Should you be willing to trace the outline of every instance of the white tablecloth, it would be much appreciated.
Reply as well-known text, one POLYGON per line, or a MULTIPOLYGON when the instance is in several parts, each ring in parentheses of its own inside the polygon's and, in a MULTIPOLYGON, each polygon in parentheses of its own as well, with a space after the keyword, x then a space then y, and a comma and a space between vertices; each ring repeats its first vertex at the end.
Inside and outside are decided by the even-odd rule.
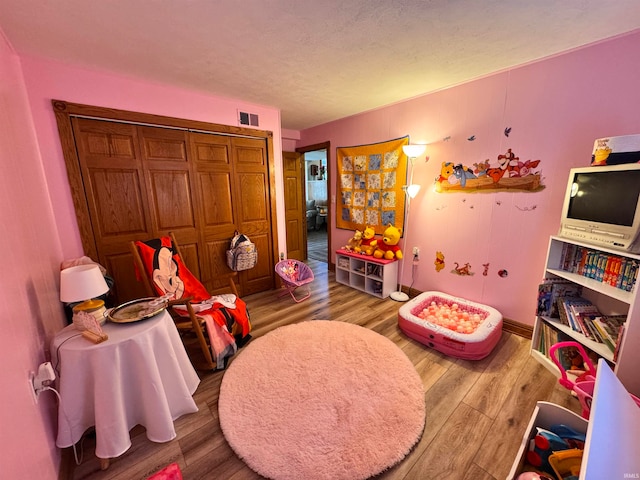
POLYGON ((61 448, 68 447, 78 442, 89 427, 96 426, 96 456, 105 459, 120 456, 131 446, 129 430, 139 424, 146 428, 149 441, 166 442, 176 437, 173 421, 184 414, 198 411, 192 396, 200 381, 188 358, 172 319, 165 311, 153 317, 139 322, 124 324, 106 323, 103 327, 109 338, 106 342, 94 344, 80 335, 79 331, 72 326, 65 327, 53 340, 51 345, 52 363, 58 374, 57 386, 61 397, 58 419, 58 433, 56 445, 61 448))

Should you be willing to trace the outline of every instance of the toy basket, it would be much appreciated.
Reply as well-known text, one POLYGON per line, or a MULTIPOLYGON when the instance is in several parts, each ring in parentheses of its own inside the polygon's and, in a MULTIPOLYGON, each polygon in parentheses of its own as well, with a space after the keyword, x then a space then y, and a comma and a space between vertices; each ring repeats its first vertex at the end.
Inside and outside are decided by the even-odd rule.
MULTIPOLYGON (((562 386, 575 393, 582 407, 581 416, 588 420, 592 403, 596 377, 596 370, 592 362, 581 344, 570 341, 556 343, 549 348, 549 355, 551 359, 560 370, 561 377, 558 381, 562 386), (587 368, 587 370, 576 378, 575 382, 570 380, 565 369, 557 356, 557 350, 563 348, 576 348, 587 368)), ((640 407, 640 399, 634 395, 630 394, 635 403, 640 407)))

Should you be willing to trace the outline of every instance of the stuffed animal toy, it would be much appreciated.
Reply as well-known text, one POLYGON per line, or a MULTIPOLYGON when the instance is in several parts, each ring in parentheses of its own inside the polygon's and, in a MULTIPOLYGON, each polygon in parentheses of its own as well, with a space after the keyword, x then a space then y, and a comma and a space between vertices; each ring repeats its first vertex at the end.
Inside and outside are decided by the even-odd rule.
POLYGON ((350 251, 357 251, 356 249, 360 248, 360 247, 362 240, 362 232, 358 230, 355 230, 354 236, 349 239, 348 243, 344 248, 345 250, 350 251))
POLYGON ((373 255, 375 258, 382 259, 391 260, 395 258, 399 260, 403 258, 403 254, 398 244, 401 236, 402 230, 395 227, 391 224, 383 231, 382 243, 378 242, 376 245, 373 255))
POLYGON ((375 237, 375 230, 371 227, 365 226, 362 236, 362 241, 360 246, 354 249, 356 253, 360 253, 369 256, 373 254, 376 245, 379 241, 375 237))

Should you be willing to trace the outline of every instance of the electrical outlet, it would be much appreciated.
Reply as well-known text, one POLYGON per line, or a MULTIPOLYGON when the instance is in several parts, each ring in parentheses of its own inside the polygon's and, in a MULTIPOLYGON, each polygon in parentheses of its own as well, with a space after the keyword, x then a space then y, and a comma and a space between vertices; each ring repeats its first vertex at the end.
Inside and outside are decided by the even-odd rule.
POLYGON ((419 256, 419 248, 416 246, 414 246, 413 249, 413 255, 415 256, 419 256))
POLYGON ((38 395, 55 380, 55 373, 50 362, 44 362, 38 367, 38 373, 30 372, 29 377, 29 382, 34 399, 37 404, 38 395))

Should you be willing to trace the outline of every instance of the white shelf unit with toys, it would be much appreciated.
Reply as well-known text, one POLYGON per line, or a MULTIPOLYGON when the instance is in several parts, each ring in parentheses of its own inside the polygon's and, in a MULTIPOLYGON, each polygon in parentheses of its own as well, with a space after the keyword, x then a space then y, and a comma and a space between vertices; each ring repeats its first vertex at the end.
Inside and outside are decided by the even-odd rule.
MULTIPOLYGON (((640 361, 640 305, 638 301, 637 271, 640 264, 640 255, 620 251, 557 236, 551 236, 549 243, 543 279, 547 282, 560 282, 570 287, 580 288, 580 296, 594 305, 602 315, 626 319, 624 326, 619 332, 617 344, 612 347, 594 340, 564 323, 561 319, 538 314, 535 321, 531 347, 531 355, 556 375, 560 375, 558 368, 551 360, 546 353, 549 346, 557 341, 570 340, 578 342, 598 357, 603 358, 611 365, 616 375, 629 392, 640 397, 640 375, 636 372, 640 361)), ((552 297, 551 302, 556 300, 552 297)))
POLYGON ((538 402, 531 417, 507 480, 517 480, 521 472, 533 470, 527 463, 527 453, 537 432, 536 427, 547 429, 560 424, 568 426, 580 433, 586 434, 579 476, 579 480, 593 480, 625 478, 639 478, 638 460, 640 456, 640 444, 637 440, 637 433, 640 428, 640 410, 632 398, 611 370, 605 360, 601 359, 598 368, 598 372, 588 421, 563 407, 547 402, 538 402))
POLYGON ((340 249, 336 251, 336 281, 379 298, 385 298, 397 288, 397 261, 380 259, 340 249))

